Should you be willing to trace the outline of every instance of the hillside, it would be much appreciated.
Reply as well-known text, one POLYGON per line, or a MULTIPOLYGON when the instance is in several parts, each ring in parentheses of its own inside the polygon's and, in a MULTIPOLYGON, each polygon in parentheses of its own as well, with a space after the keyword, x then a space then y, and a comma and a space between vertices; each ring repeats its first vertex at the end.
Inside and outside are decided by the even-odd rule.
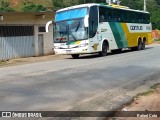
POLYGON ((4 2, 8 3, 7 2, 9 3, 9 7, 13 8, 15 11, 22 11, 22 9, 21 9, 23 5, 28 4, 37 4, 42 5, 47 8, 50 7, 52 7, 53 3, 52 5, 52 0, 0 0, 0 3, 4 2))
MULTIPOLYGON (((0 0, 0 12, 15 12, 13 11, 26 12, 45 11, 48 9, 57 9, 65 7, 79 4, 83 4, 84 2, 84 0, 0 0), (3 2, 3 6, 2 4, 3 2)), ((152 26, 153 24, 153 29, 160 29, 160 0, 147 0, 147 11, 149 11, 151 16, 152 26)), ((145 0, 121 0, 123 1, 119 4, 122 5, 127 6, 133 9, 136 9, 143 10, 143 1, 145 0)), ((101 2, 106 3, 105 0, 85 0, 85 3, 89 3, 93 2, 97 3, 101 2)))

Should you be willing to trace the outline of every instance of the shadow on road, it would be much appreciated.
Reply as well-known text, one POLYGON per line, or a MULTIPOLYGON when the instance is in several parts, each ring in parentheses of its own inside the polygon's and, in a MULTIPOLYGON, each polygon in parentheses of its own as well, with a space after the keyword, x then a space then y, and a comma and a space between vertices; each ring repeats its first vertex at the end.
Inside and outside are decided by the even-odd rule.
MULTIPOLYGON (((93 53, 95 54, 86 54, 79 57, 78 59, 91 59, 100 57, 98 53, 93 53)), ((136 51, 137 50, 133 51, 129 49, 125 50, 123 50, 123 51, 119 53, 115 53, 109 52, 107 56, 105 57, 119 54, 122 54, 132 52, 138 52, 136 51)), ((149 47, 145 48, 145 50, 148 50, 153 48, 155 47, 149 47)), ((72 58, 65 58, 68 59, 74 59, 72 58)), ((144 51, 143 49, 142 51, 144 51)), ((140 52, 140 51, 139 50, 139 52, 140 52)))

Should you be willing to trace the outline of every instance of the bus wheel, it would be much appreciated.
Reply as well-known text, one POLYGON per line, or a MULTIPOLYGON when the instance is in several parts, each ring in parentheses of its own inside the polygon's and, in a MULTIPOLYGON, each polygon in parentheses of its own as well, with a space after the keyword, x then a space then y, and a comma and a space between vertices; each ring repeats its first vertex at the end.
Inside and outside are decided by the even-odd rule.
POLYGON ((71 55, 73 59, 75 59, 79 58, 79 54, 73 54, 71 55))
POLYGON ((142 50, 145 50, 145 47, 146 43, 147 42, 143 41, 142 46, 142 50))
POLYGON ((102 46, 102 50, 103 51, 99 52, 99 56, 106 56, 107 55, 107 51, 108 47, 106 42, 103 42, 102 46))
POLYGON ((137 49, 135 50, 139 50, 138 51, 142 49, 142 43, 141 39, 138 43, 137 49))

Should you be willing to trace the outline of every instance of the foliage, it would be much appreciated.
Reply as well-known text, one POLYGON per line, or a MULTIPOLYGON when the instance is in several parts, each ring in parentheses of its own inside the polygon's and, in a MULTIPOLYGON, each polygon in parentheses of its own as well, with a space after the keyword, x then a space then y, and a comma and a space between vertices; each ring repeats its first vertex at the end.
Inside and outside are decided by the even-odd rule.
POLYGON ((2 1, 1 3, 1 7, 9 7, 9 2, 6 2, 2 1))
POLYGON ((63 2, 65 0, 52 0, 54 9, 66 7, 65 6, 63 2))
POLYGON ((0 12, 14 12, 14 9, 8 6, 10 5, 9 2, 3 1, 1 1, 0 4, 0 12))
POLYGON ((42 6, 44 5, 32 4, 24 4, 26 5, 22 6, 22 11, 25 12, 37 12, 46 11, 48 9, 42 6))

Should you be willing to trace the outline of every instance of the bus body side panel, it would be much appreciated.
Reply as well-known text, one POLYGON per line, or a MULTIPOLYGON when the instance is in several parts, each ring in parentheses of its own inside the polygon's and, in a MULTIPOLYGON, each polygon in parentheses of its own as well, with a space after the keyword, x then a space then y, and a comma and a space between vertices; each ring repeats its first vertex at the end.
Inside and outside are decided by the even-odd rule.
POLYGON ((99 23, 98 33, 99 31, 101 40, 101 42, 100 40, 101 48, 102 48, 103 41, 106 40, 108 41, 109 45, 109 49, 118 49, 118 46, 116 41, 112 30, 108 22, 103 22, 99 23))
POLYGON ((127 48, 128 47, 128 43, 125 35, 125 31, 124 31, 122 26, 121 23, 117 22, 109 22, 110 27, 114 36, 116 43, 118 47, 118 49, 127 48))
POLYGON ((149 35, 147 36, 148 38, 146 44, 149 45, 147 44, 152 44, 152 33, 151 32, 147 34, 149 35))
POLYGON ((128 23, 130 24, 125 23, 121 23, 122 26, 124 31, 125 31, 125 34, 128 45, 128 47, 134 47, 138 45, 138 38, 141 38, 143 42, 143 38, 145 37, 147 41, 146 40, 146 44, 150 44, 152 43, 151 36, 151 29, 150 31, 151 25, 149 24, 139 24, 139 25, 132 23, 133 24, 128 23), (136 26, 140 26, 138 28, 134 27, 136 26), (137 29, 139 30, 136 30, 137 29))

